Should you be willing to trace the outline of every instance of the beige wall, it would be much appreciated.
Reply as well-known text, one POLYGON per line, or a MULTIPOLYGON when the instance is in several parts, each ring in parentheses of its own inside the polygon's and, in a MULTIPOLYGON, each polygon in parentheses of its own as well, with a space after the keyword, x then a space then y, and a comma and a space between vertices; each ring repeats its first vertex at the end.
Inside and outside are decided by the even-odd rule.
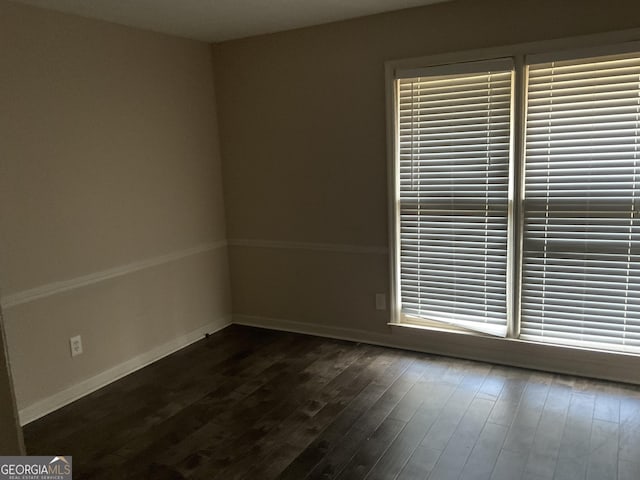
MULTIPOLYGON (((386 324, 388 313, 375 310, 374 293, 389 291, 388 255, 351 248, 388 246, 384 61, 395 59, 595 33, 640 26, 640 2, 627 0, 612 3, 590 0, 462 0, 214 45, 215 69, 229 238, 237 240, 230 253, 234 314, 285 320, 314 326, 311 331, 326 326, 384 334, 391 331, 386 324), (284 242, 270 247, 264 240, 284 242), (303 246, 297 243, 324 244, 303 246)), ((269 321, 253 318, 254 323, 269 325, 269 321)))
POLYGON ((0 0, 0 263, 0 287, 4 304, 33 288, 56 289, 57 283, 70 281, 72 289, 5 308, 6 327, 19 407, 23 408, 210 323, 221 323, 230 310, 226 249, 212 244, 226 238, 221 180, 212 65, 209 45, 34 8, 0 0), (72 360, 69 353, 69 336, 82 334, 86 353, 72 360), (82 287, 81 279, 123 266, 120 275, 82 287), (153 267, 139 269, 141 261, 153 259, 153 267))

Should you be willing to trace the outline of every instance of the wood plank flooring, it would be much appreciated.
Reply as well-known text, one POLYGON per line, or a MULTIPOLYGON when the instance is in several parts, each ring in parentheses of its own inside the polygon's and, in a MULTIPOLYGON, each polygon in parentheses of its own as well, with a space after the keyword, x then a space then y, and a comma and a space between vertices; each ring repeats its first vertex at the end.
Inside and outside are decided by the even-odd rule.
POLYGON ((247 479, 312 480, 316 479, 481 480, 640 480, 640 391, 637 387, 518 369, 282 332, 232 326, 24 427, 29 455, 73 455, 74 479, 247 479))

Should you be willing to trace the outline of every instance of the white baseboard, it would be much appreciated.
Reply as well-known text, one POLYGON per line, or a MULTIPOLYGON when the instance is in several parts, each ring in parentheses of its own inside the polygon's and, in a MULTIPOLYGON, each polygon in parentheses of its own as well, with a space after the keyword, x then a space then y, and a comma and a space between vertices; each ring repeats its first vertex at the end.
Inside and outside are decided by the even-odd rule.
POLYGON ((297 333, 350 341, 358 343, 367 343, 382 346, 396 348, 404 348, 399 345, 393 343, 390 335, 377 334, 356 329, 321 325, 266 317, 237 314, 233 314, 233 324, 297 333))
POLYGON ((640 385, 640 356, 537 343, 520 340, 498 338, 465 333, 400 326, 389 326, 389 334, 375 333, 355 329, 241 314, 233 314, 233 323, 237 324, 318 336, 388 347, 517 367, 621 382, 640 385))
POLYGON ((138 370, 191 344, 203 338, 205 334, 217 332, 231 324, 230 317, 224 317, 152 349, 59 392, 19 410, 20 425, 24 425, 38 419, 117 380, 138 370))

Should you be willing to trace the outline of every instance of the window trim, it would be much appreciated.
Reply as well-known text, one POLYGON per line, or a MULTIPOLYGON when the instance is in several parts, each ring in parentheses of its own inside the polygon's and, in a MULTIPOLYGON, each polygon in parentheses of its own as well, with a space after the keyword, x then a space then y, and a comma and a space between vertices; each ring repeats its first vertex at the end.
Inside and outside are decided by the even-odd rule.
MULTIPOLYGON (((545 41, 531 42, 498 47, 444 53, 385 62, 385 83, 387 150, 389 257, 390 279, 389 326, 411 327, 457 334, 464 334, 481 337, 485 334, 424 322, 414 324, 402 320, 399 291, 400 285, 399 250, 400 241, 399 222, 399 179, 398 170, 399 156, 396 146, 398 127, 396 113, 398 74, 406 76, 412 72, 449 70, 452 64, 490 61, 511 57, 514 62, 514 84, 512 126, 512 161, 510 167, 510 190, 508 210, 509 216, 507 282, 507 304, 508 314, 507 337, 501 340, 522 342, 535 345, 549 344, 519 339, 520 317, 520 299, 522 288, 522 266, 524 219, 523 210, 524 192, 524 155, 526 108, 526 63, 533 59, 570 57, 575 58, 610 54, 614 52, 622 52, 640 49, 640 28, 545 41)), ((604 354, 638 356, 632 353, 602 350, 604 354)), ((569 349, 576 347, 554 344, 556 348, 569 349)))

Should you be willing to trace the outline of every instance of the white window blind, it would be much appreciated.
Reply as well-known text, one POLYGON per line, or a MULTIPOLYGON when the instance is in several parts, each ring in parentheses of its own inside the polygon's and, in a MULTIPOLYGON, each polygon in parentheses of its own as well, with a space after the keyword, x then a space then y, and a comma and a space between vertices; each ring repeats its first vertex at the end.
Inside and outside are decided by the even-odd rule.
POLYGON ((397 79, 397 115, 399 246, 400 305, 403 317, 442 322, 505 337, 507 328, 506 290, 509 174, 512 90, 512 60, 501 60, 492 62, 454 65, 443 73, 442 67, 408 72, 409 77, 397 79))
POLYGON ((635 54, 533 64, 529 66, 527 100, 524 252, 521 337, 525 339, 633 352, 640 352, 640 134, 640 55, 635 54))

